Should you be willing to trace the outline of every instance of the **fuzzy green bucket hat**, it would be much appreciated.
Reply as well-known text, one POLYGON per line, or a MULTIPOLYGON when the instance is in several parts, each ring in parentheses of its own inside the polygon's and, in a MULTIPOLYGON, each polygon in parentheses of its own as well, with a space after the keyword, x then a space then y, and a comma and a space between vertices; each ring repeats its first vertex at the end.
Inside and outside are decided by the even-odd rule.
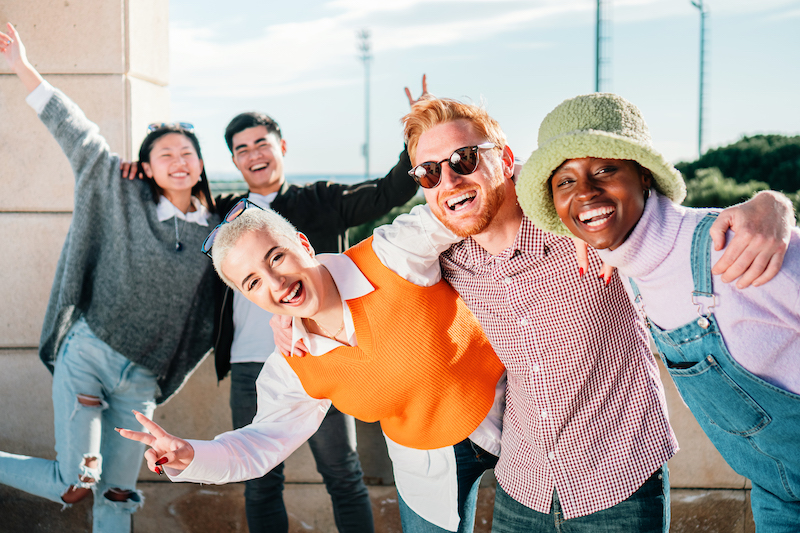
POLYGON ((565 160, 589 157, 608 159, 633 160, 653 173, 655 189, 677 203, 681 203, 686 195, 685 184, 678 170, 653 148, 649 130, 638 108, 620 96, 608 93, 594 93, 565 100, 545 117, 539 129, 538 146, 522 168, 516 188, 519 202, 526 216, 539 228, 560 235, 572 235, 556 214, 548 181, 553 173, 565 160))

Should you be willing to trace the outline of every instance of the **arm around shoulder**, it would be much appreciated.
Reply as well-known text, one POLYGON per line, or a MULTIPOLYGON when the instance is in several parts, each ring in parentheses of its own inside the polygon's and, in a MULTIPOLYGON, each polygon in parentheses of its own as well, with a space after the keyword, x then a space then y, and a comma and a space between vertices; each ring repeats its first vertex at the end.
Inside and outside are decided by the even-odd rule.
POLYGON ((373 250, 384 265, 408 281, 420 286, 430 286, 441 280, 441 270, 439 264, 439 255, 463 239, 444 226, 432 213, 428 205, 417 205, 409 213, 398 216, 393 223, 376 228, 373 235, 373 250))
POLYGON ((793 205, 785 195, 774 191, 761 191, 748 201, 726 209, 722 211, 710 231, 716 250, 722 249, 726 244, 725 235, 728 229, 732 230, 735 234, 719 261, 713 266, 712 273, 722 275, 722 280, 727 283, 737 279, 737 287, 742 289, 751 285, 756 286, 762 285, 774 277, 780 269, 787 249, 792 229, 796 223, 793 205))

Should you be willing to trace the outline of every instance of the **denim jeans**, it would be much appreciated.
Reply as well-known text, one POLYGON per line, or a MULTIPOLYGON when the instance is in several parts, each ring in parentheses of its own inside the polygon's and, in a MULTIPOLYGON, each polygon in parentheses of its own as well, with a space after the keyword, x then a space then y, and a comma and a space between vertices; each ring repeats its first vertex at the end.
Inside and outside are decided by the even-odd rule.
POLYGON ((549 514, 539 513, 519 503, 506 493, 498 483, 496 491, 492 533, 513 533, 524 531, 567 533, 665 533, 669 531, 670 509, 668 472, 666 464, 654 473, 635 493, 625 500, 613 506, 585 516, 564 520, 561 506, 555 491, 549 514))
MULTIPOLYGON (((319 472, 322 476, 331 498, 336 526, 341 533, 371 533, 374 529, 371 503, 368 490, 363 481, 363 475, 356 447, 355 421, 352 416, 345 415, 332 406, 318 430, 308 441, 319 472)), ((288 529, 288 520, 282 495, 284 479, 283 470, 284 466, 282 462, 263 477, 245 482, 245 503, 248 526, 251 533, 286 533, 288 529)), ((231 371, 231 394, 230 401, 234 428, 240 428, 252 422, 257 410, 257 396, 255 383, 264 363, 233 363, 231 371)))
MULTIPOLYGON (((498 458, 467 439, 453 446, 456 458, 458 491, 458 509, 460 521, 458 533, 472 533, 474 526, 478 491, 482 474, 496 465, 498 458)), ((401 521, 404 533, 443 533, 447 531, 427 521, 411 509, 398 493, 401 521)))
POLYGON ((84 320, 80 319, 71 329, 61 346, 55 365, 52 393, 55 419, 56 461, 0 452, 0 483, 66 505, 61 497, 71 486, 89 488, 94 491, 93 528, 94 533, 128 533, 131 527, 131 515, 144 503, 141 494, 135 490, 145 445, 123 438, 114 431, 115 426, 143 430, 131 412, 134 408, 151 418, 155 408, 156 377, 152 372, 130 361, 107 345, 93 334, 84 320), (114 502, 104 496, 109 489, 133 491, 126 502, 114 502), (98 407, 85 406, 78 401, 77 394, 98 397, 101 403, 98 407), (88 468, 83 460, 96 457, 96 466, 88 468))

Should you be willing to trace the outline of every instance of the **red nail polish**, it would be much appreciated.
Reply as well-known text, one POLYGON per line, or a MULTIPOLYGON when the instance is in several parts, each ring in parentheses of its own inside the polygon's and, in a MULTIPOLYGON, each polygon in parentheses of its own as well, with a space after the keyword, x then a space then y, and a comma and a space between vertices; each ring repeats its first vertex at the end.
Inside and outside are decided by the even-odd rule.
POLYGON ((155 471, 159 476, 163 474, 163 470, 160 467, 156 466, 155 469, 155 471))
POLYGON ((579 269, 579 276, 581 279, 584 275, 584 270, 581 266, 579 269))
POLYGON ((598 275, 598 279, 604 279, 604 275, 605 274, 601 273, 598 275))
POLYGON ((610 285, 611 280, 611 276, 609 276, 609 278, 605 280, 605 285, 606 287, 609 283, 610 285))
POLYGON ((163 457, 161 458, 154 463, 159 466, 167 463, 168 461, 169 460, 165 457, 163 457))

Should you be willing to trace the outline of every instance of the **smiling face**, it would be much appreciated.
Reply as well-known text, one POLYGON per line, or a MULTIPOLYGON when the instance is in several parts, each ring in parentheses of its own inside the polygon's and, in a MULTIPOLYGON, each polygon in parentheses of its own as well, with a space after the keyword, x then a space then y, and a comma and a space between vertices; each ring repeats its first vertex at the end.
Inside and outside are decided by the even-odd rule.
POLYGON ((184 195, 191 192, 192 187, 198 183, 203 167, 203 163, 190 139, 179 133, 170 133, 162 136, 153 143, 149 156, 149 162, 142 162, 143 170, 148 177, 152 178, 167 198, 175 204, 176 195, 184 195))
POLYGON ((650 188, 652 177, 634 161, 591 158, 566 160, 553 174, 550 183, 555 208, 561 220, 573 234, 597 249, 609 248, 613 250, 620 246, 628 237, 643 213, 645 204, 644 191, 650 188))
POLYGON ((304 235, 298 233, 299 241, 283 235, 274 235, 268 231, 258 230, 245 233, 240 237, 221 265, 223 274, 231 280, 246 298, 263 309, 274 314, 311 318, 330 311, 331 307, 341 309, 335 285, 329 273, 314 257, 313 249, 304 235))
POLYGON ((268 133, 266 126, 255 126, 236 133, 232 138, 232 158, 235 165, 242 175, 252 192, 265 195, 278 191, 285 179, 284 175, 283 158, 286 152, 286 143, 274 133, 268 133))
MULTIPOLYGON (((490 225, 506 199, 507 182, 513 165, 513 156, 508 162, 505 148, 501 159, 499 148, 480 150, 480 161, 476 171, 468 175, 460 175, 453 171, 446 162, 442 164, 441 182, 435 187, 430 189, 422 189, 426 200, 435 216, 449 229, 461 237, 476 235, 485 231, 490 225)), ((449 158, 454 151, 462 147, 478 145, 487 142, 486 138, 477 133, 467 120, 461 119, 434 126, 420 135, 414 159, 415 166, 428 161, 438 162, 449 158)))

